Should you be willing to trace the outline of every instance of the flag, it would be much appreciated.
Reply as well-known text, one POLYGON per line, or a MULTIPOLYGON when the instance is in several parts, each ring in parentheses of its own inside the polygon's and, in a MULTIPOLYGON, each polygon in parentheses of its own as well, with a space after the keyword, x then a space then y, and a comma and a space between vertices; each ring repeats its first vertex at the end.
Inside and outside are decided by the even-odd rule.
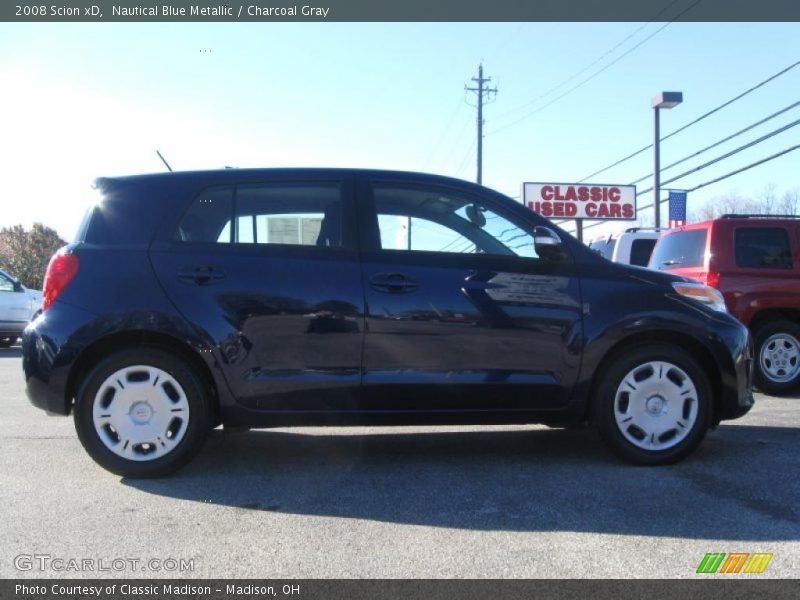
POLYGON ((687 192, 683 191, 670 191, 668 199, 669 205, 669 227, 672 228, 681 226, 686 224, 686 214, 687 192))

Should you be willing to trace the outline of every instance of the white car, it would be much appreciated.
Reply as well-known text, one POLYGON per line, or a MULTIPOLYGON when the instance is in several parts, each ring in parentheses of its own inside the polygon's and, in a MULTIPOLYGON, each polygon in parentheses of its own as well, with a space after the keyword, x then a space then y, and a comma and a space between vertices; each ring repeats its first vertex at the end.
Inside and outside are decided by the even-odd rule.
POLYGON ((42 292, 28 289, 12 276, 0 270, 0 348, 7 348, 13 345, 21 334, 26 325, 41 312, 42 304, 42 292))
POLYGON ((661 234, 666 229, 646 228, 628 228, 623 233, 595 239, 588 246, 607 259, 619 263, 647 267, 653 249, 661 234))

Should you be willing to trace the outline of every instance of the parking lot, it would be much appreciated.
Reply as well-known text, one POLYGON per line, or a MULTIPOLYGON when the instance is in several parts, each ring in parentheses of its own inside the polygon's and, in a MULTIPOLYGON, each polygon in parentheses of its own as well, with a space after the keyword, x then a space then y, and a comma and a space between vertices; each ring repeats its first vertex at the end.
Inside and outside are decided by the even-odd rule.
POLYGON ((230 433, 216 430, 199 458, 171 479, 142 481, 121 479, 102 470, 86 455, 75 436, 71 419, 49 417, 29 404, 24 394, 19 347, 0 351, 0 541, 0 577, 162 576, 211 577, 478 577, 695 577, 695 569, 707 552, 766 552, 775 554, 763 577, 800 577, 800 399, 759 396, 752 413, 710 433, 698 452, 679 465, 657 468, 636 468, 617 462, 591 430, 554 430, 544 427, 306 428, 230 433), (127 566, 122 572, 96 571, 98 565, 121 559, 191 560, 193 568, 178 572, 127 566), (17 560, 20 555, 98 561, 87 573, 44 568, 17 560))

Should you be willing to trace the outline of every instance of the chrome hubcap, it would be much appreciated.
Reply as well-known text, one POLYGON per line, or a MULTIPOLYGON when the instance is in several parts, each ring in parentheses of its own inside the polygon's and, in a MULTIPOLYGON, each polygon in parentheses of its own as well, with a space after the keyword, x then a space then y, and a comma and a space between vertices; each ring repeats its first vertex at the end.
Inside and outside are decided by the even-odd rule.
POLYGON ((616 391, 614 402, 614 416, 619 430, 628 441, 639 448, 651 451, 665 450, 681 442, 694 427, 698 416, 697 389, 687 373, 672 363, 660 361, 651 361, 632 369, 622 380, 616 391))
POLYGON ((769 337, 761 347, 759 359, 761 371, 767 378, 776 383, 785 383, 794 380, 800 370, 800 342, 793 336, 780 332, 769 337))
POLYGON ((135 365, 118 370, 106 379, 99 388, 93 402, 93 423, 99 438, 109 450, 126 459, 136 461, 146 461, 162 457, 172 451, 184 437, 189 421, 189 406, 184 390, 174 378, 163 370, 147 365, 135 365))

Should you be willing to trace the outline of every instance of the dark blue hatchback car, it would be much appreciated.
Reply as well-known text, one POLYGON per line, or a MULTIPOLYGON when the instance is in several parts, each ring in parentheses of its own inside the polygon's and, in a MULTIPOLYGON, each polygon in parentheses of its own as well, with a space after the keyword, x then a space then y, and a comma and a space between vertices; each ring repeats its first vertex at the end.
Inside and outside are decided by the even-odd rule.
POLYGON ((727 314, 718 291, 676 276, 610 263, 553 225, 507 197, 477 185, 438 176, 383 171, 315 170, 220 170, 99 179, 96 184, 102 198, 87 214, 75 241, 52 258, 46 277, 44 313, 23 333, 23 366, 31 403, 51 413, 74 416, 78 436, 89 454, 107 470, 131 477, 163 476, 189 461, 213 426, 264 427, 302 425, 542 423, 561 426, 591 421, 617 455, 637 464, 669 464, 689 454, 716 423, 744 415, 751 408, 751 344, 746 327, 727 314))

